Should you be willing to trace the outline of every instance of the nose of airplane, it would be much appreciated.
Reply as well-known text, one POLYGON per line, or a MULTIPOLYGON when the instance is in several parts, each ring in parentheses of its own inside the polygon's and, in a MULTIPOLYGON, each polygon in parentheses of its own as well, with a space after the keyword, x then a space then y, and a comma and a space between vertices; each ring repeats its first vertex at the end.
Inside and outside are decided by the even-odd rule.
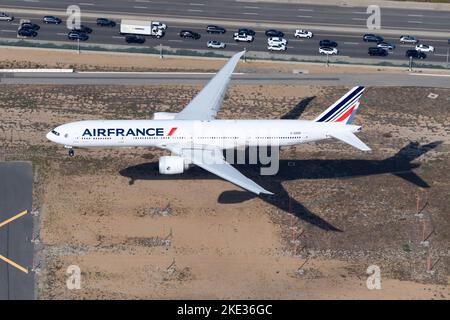
POLYGON ((46 134, 46 138, 51 141, 54 142, 54 140, 52 136, 53 135, 51 131, 46 134))

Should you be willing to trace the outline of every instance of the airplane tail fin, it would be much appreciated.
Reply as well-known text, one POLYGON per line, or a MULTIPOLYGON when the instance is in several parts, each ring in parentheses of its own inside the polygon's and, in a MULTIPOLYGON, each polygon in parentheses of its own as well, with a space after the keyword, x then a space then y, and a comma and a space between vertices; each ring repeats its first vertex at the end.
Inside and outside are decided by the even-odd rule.
POLYGON ((352 132, 348 131, 340 131, 342 132, 331 133, 330 135, 335 138, 344 142, 362 151, 371 151, 371 149, 354 134, 352 132))
POLYGON ((321 114, 313 121, 318 122, 341 122, 346 124, 350 124, 360 104, 359 100, 362 94, 366 87, 360 86, 354 87, 321 114))

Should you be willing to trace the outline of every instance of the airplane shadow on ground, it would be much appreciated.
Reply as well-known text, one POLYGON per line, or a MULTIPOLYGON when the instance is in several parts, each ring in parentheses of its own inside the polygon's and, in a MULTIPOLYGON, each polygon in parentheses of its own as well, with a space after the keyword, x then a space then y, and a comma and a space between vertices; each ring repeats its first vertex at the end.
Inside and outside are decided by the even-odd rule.
MULTIPOLYGON (((224 191, 218 198, 218 203, 240 203, 256 197, 286 212, 290 212, 302 220, 326 231, 342 231, 309 210, 298 201, 292 198, 283 187, 282 182, 303 179, 327 179, 361 177, 389 173, 406 180, 420 187, 430 187, 425 181, 412 171, 421 165, 410 162, 440 145, 443 141, 437 141, 423 145, 416 142, 411 142, 400 150, 394 156, 381 160, 340 160, 336 159, 318 160, 280 160, 278 173, 273 176, 260 176, 260 165, 242 165, 236 166, 242 173, 266 189, 272 191, 275 195, 256 195, 247 191, 224 191)), ((160 175, 158 168, 158 162, 152 162, 129 167, 120 171, 121 175, 129 178, 132 185, 136 180, 168 180, 221 179, 196 166, 179 175, 160 175)))

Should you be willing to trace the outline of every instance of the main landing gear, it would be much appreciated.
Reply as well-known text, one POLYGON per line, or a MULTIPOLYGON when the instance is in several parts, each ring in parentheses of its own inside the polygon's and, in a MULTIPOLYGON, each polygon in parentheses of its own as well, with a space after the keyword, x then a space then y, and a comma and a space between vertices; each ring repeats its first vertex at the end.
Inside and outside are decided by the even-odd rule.
POLYGON ((73 157, 75 154, 73 149, 71 148, 70 147, 68 153, 69 157, 73 157))

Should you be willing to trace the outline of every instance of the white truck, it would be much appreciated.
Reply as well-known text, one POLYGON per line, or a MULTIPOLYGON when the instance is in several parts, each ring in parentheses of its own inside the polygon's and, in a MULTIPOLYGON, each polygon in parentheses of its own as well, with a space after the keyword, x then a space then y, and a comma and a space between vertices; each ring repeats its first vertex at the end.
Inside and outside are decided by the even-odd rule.
POLYGON ((163 37, 165 33, 163 29, 153 25, 152 21, 138 20, 132 20, 122 19, 120 25, 120 35, 139 35, 152 36, 158 38, 163 37))

